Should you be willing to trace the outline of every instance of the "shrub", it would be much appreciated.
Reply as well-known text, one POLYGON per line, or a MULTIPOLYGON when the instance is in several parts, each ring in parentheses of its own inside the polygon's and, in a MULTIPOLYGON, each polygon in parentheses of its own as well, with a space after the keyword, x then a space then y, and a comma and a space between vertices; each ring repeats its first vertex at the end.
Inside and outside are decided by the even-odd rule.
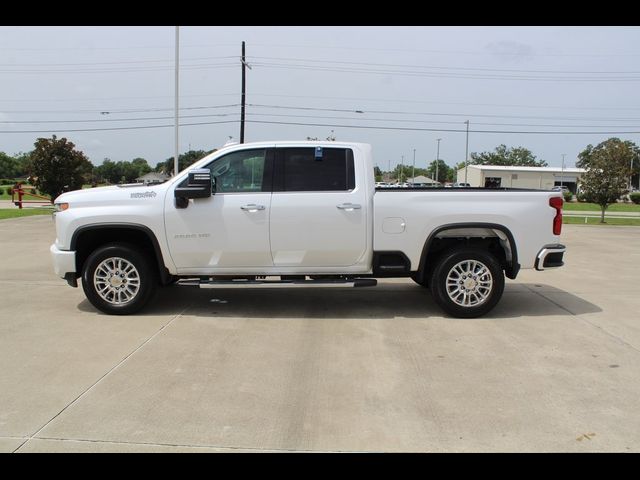
POLYGON ((640 192, 634 192, 629 195, 630 200, 635 204, 640 204, 640 192))
POLYGON ((589 200, 584 193, 581 192, 576 195, 577 202, 588 202, 589 200))
POLYGON ((565 202, 569 202, 571 201, 573 197, 573 193, 570 191, 564 191, 563 194, 564 200, 565 202))
POLYGON ((0 187, 0 195, 3 195, 5 191, 6 190, 2 187, 0 187))

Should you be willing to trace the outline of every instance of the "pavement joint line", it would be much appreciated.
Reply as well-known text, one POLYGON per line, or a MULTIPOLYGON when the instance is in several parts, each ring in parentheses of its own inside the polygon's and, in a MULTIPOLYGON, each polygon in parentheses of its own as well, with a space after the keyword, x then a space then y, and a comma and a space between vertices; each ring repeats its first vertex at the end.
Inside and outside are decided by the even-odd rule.
POLYGON ((34 433, 30 436, 13 451, 13 453, 17 452, 20 448, 37 435, 68 408, 74 404, 97 385, 105 378, 128 360, 133 355, 157 336, 167 327, 188 310, 193 304, 188 304, 184 309, 173 317, 158 330, 116 364, 76 397, 56 414, 34 433))
POLYGON ((256 447, 234 446, 203 445, 163 443, 149 442, 116 441, 108 440, 77 439, 73 438, 45 437, 33 437, 28 439, 43 440, 64 441, 84 443, 117 444, 155 446, 179 447, 207 449, 210 448, 235 451, 238 450, 252 450, 257 452, 262 451, 287 452, 306 452, 313 453, 317 452, 332 453, 363 453, 367 451, 351 450, 323 450, 301 449, 273 448, 266 447, 264 448, 256 447))
POLYGON ((621 344, 626 346, 639 353, 640 353, 640 349, 616 335, 610 332, 604 328, 590 321, 583 317, 572 312, 567 308, 563 306, 549 298, 545 296, 543 292, 539 292, 534 290, 527 286, 524 286, 530 290, 534 293, 544 298, 553 304, 566 311, 583 322, 599 330, 603 333, 612 338, 616 340, 621 344))
POLYGON ((599 330, 608 336, 616 340, 621 344, 626 346, 639 353, 640 353, 640 349, 616 335, 610 332, 604 328, 586 319, 587 318, 578 317, 579 319, 593 327, 599 330))

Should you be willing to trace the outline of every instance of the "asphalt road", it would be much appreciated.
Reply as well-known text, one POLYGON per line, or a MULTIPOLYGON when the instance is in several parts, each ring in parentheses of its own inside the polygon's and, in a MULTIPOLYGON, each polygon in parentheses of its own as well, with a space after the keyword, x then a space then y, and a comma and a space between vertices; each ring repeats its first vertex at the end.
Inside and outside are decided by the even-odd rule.
POLYGON ((175 287, 163 290, 157 302, 142 315, 121 318, 100 314, 85 300, 81 289, 72 289, 53 275, 48 249, 55 236, 50 216, 0 221, 0 267, 0 452, 86 451, 537 451, 640 451, 640 294, 640 227, 564 226, 563 242, 568 245, 565 268, 546 272, 523 271, 517 281, 508 281, 503 300, 491 314, 481 319, 463 320, 444 317, 427 292, 409 280, 383 281, 374 289, 200 290, 175 287))

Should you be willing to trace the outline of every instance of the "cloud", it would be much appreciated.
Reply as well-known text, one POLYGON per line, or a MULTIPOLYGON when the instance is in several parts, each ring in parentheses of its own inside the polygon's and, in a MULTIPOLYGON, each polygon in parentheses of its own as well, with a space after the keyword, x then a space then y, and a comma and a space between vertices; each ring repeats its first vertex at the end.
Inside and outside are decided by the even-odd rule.
POLYGON ((88 146, 92 148, 93 149, 103 149, 105 148, 105 144, 101 140, 96 138, 92 138, 88 143, 88 146))
POLYGON ((485 48, 489 53, 496 57, 501 61, 509 63, 517 63, 529 60, 534 56, 534 50, 531 45, 515 41, 503 40, 502 41, 492 42, 486 45, 485 48))

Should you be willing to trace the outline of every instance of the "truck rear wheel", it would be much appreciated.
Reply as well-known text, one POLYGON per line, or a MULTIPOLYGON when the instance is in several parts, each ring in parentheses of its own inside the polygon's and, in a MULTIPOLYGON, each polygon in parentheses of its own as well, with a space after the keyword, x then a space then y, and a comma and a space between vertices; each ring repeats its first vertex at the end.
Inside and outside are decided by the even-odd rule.
POLYGON ((113 243, 102 246, 90 254, 84 264, 82 272, 82 283, 85 294, 90 303, 99 310, 108 314, 123 315, 132 314, 142 309, 152 297, 157 284, 156 272, 151 259, 132 245, 120 243, 113 243))
POLYGON ((501 298, 504 288, 504 275, 501 265, 495 257, 486 251, 472 248, 462 248, 446 253, 439 258, 432 273, 430 287, 433 297, 437 304, 450 315, 460 318, 473 318, 481 316, 492 310, 501 298))

